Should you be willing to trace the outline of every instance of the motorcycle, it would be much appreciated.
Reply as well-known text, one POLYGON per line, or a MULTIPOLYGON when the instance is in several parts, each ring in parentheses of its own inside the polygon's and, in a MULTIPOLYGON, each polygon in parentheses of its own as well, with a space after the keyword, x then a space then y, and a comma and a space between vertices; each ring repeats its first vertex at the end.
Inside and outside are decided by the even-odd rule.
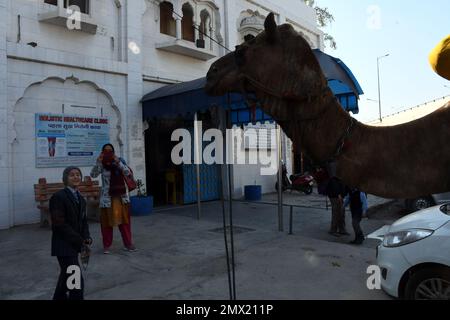
MULTIPOLYGON (((282 191, 290 190, 294 190, 305 193, 307 195, 311 194, 313 190, 314 177, 308 173, 303 174, 299 174, 291 175, 288 179, 287 172, 286 164, 282 164, 282 191)), ((275 188, 278 192, 278 181, 275 185, 275 188)))

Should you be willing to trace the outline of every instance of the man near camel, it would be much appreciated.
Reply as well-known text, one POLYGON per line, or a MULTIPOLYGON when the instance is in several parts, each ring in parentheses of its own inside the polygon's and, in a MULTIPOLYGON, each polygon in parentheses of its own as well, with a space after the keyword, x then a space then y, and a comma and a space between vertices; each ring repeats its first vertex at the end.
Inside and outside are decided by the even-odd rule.
POLYGON ((331 225, 330 229, 328 233, 335 236, 345 235, 349 235, 345 227, 345 215, 343 198, 345 197, 345 187, 341 180, 336 177, 332 177, 329 181, 327 187, 327 195, 330 200, 332 209, 332 218, 331 225))

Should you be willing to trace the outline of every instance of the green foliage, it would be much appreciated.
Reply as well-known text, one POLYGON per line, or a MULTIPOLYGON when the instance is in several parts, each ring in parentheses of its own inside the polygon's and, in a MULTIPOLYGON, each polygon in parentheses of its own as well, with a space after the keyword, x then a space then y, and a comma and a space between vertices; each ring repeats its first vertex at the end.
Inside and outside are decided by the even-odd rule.
MULTIPOLYGON (((315 5, 315 0, 302 0, 305 4, 315 9, 317 18, 317 20, 319 27, 325 27, 331 23, 334 22, 334 17, 329 11, 327 7, 323 8, 315 5)), ((331 48, 335 49, 337 48, 337 44, 334 38, 330 34, 326 33, 324 35, 324 41, 329 44, 331 48)))

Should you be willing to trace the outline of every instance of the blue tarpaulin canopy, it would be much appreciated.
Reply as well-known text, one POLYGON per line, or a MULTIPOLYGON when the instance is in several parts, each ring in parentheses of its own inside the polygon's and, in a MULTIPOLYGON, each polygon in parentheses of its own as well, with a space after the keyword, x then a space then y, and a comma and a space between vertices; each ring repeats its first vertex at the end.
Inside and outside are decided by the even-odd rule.
POLYGON ((328 85, 338 99, 345 111, 350 111, 355 114, 359 113, 358 102, 359 96, 364 93, 361 87, 350 69, 339 59, 324 53, 317 49, 313 50, 313 51, 321 67, 324 74, 328 81, 328 85))
MULTIPOLYGON (((207 95, 204 91, 204 87, 206 83, 206 78, 200 78, 195 80, 182 83, 165 86, 147 94, 142 99, 144 120, 153 118, 164 117, 175 117, 179 115, 193 114, 199 111, 204 111, 215 105, 231 109, 232 123, 236 124, 241 123, 247 123, 251 122, 251 112, 247 107, 241 94, 229 94, 230 100, 229 102, 227 95, 215 97, 207 95)), ((347 66, 339 59, 328 55, 318 50, 313 50, 328 81, 329 86, 338 99, 345 110, 353 112, 355 114, 359 112, 358 105, 358 98, 363 92, 355 77, 347 66)), ((264 121, 271 120, 269 116, 265 114, 259 109, 256 110, 256 121, 264 121)))

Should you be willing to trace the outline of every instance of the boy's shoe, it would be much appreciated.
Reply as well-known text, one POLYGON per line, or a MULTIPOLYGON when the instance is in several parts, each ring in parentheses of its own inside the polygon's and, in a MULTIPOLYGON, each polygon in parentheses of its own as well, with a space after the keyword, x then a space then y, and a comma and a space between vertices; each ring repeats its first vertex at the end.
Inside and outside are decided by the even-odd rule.
POLYGON ((338 233, 338 234, 347 236, 351 234, 346 231, 341 231, 339 232, 338 233))
POLYGON ((362 238, 358 238, 350 242, 350 244, 361 245, 365 239, 363 236, 362 238))
POLYGON ((109 248, 104 248, 103 251, 104 254, 110 254, 110 248, 108 247, 109 248))
POLYGON ((122 248, 126 251, 133 252, 137 251, 136 247, 133 245, 130 246, 122 248))

